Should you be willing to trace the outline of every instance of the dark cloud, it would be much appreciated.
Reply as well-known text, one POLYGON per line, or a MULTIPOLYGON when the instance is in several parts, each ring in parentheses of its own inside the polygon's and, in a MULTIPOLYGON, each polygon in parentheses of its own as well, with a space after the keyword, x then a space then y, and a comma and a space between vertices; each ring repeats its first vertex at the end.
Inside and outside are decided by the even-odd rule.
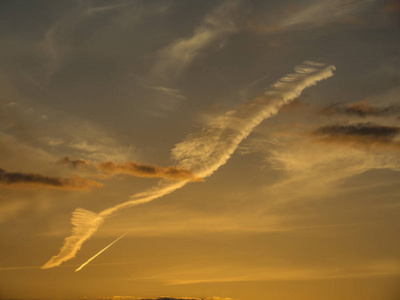
POLYGON ((72 160, 68 157, 65 157, 57 161, 57 164, 62 165, 67 165, 73 167, 80 167, 87 166, 90 164, 87 161, 78 159, 79 160, 72 160))
POLYGON ((125 174, 138 177, 163 178, 173 180, 202 181, 202 179, 197 177, 191 172, 187 170, 182 168, 172 167, 165 167, 165 168, 154 165, 143 164, 138 162, 131 162, 117 163, 110 161, 105 162, 101 163, 94 163, 89 161, 83 160, 71 160, 68 156, 57 161, 57 164, 70 166, 76 168, 87 168, 90 166, 99 171, 108 175, 125 174))
POLYGON ((351 124, 347 125, 338 124, 325 126, 318 129, 313 132, 317 135, 334 136, 355 136, 368 137, 380 139, 386 139, 391 140, 400 133, 400 127, 392 126, 383 126, 378 124, 372 123, 359 123, 355 124, 351 124))
POLYGON ((317 140, 319 142, 332 143, 352 146, 370 149, 393 150, 396 151, 400 151, 400 143, 394 139, 400 134, 400 127, 392 126, 387 126, 371 123, 360 123, 356 124, 338 124, 321 127, 317 129, 313 132, 313 135, 318 137, 317 140))
POLYGON ((35 187, 55 189, 70 190, 88 190, 94 187, 99 187, 104 185, 100 183, 77 176, 68 178, 54 177, 31 173, 13 172, 8 172, 3 169, 0 169, 0 184, 11 187, 20 188, 24 188, 35 187))
POLYGON ((147 165, 135 162, 116 163, 108 161, 110 162, 107 162, 96 164, 96 167, 101 171, 105 173, 114 174, 126 174, 139 177, 156 177, 174 180, 201 181, 202 179, 197 177, 191 172, 185 169, 173 167, 168 167, 164 168, 154 165, 147 165))
POLYGON ((362 101, 345 105, 335 104, 330 106, 321 111, 325 114, 330 115, 340 114, 351 115, 360 117, 364 118, 369 116, 373 116, 377 117, 381 116, 400 115, 400 107, 392 105, 384 107, 380 107, 369 104, 368 101, 362 101))

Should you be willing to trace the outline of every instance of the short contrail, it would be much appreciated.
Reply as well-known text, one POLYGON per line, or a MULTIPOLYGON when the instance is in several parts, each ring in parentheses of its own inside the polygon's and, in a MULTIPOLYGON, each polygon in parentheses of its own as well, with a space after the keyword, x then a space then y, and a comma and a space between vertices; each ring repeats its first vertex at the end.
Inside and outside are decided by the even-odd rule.
MULTIPOLYGON (((218 117, 196 134, 191 134, 180 143, 176 144, 172 151, 172 156, 177 163, 176 167, 186 169, 193 173, 196 177, 205 178, 213 174, 218 168, 226 163, 243 139, 247 137, 255 127, 265 119, 276 115, 281 107, 298 97, 304 89, 332 76, 335 69, 334 65, 328 65, 306 61, 303 65, 297 66, 294 73, 286 75, 268 88, 264 94, 218 117)), ((84 242, 90 238, 98 229, 107 217, 114 215, 119 210, 143 204, 162 197, 186 185, 189 181, 173 182, 165 179, 160 181, 158 185, 147 191, 131 196, 129 200, 106 209, 99 213, 95 213, 78 207, 73 213, 71 220, 73 226, 72 233, 69 237, 65 238, 64 243, 58 254, 52 257, 41 268, 46 269, 58 266, 62 263, 74 257, 84 242)))
POLYGON ((102 253, 127 234, 125 233, 119 237, 107 246, 92 257, 89 259, 78 268, 74 271, 76 272, 80 271, 80 270, 93 260, 102 253))

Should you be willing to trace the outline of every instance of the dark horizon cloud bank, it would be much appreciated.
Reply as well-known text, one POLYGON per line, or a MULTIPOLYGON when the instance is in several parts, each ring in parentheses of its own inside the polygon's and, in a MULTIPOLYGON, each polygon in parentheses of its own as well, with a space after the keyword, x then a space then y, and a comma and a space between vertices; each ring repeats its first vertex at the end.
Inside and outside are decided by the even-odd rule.
POLYGON ((339 104, 335 104, 328 107, 322 110, 322 113, 328 115, 343 115, 356 116, 364 118, 371 116, 375 117, 392 116, 400 115, 400 107, 395 105, 391 105, 382 107, 371 104, 366 100, 365 100, 354 103, 352 103, 345 105, 339 104))
MULTIPOLYGON (((199 177, 205 178, 211 175, 227 162, 242 141, 265 119, 276 115, 281 107, 298 97, 305 88, 315 85, 319 82, 333 76, 334 66, 306 61, 303 65, 297 66, 294 73, 286 75, 270 86, 264 94, 216 118, 196 134, 189 135, 185 140, 177 144, 172 151, 172 156, 177 163, 177 167, 187 169, 199 177)), ((72 235, 66 238, 60 251, 41 267, 46 269, 58 266, 62 263, 74 257, 81 247, 83 243, 93 235, 106 218, 125 208, 132 207, 149 202, 162 197, 186 185, 189 181, 173 182, 163 179, 157 186, 145 192, 131 196, 129 200, 104 210, 97 214, 81 208, 76 209, 73 213, 72 220, 73 227, 72 235)))
POLYGON ((113 296, 115 297, 99 298, 95 300, 233 300, 235 299, 224 297, 207 297, 203 298, 185 297, 174 297, 164 296, 152 298, 146 297, 142 297, 122 296, 113 296))
POLYGON ((94 167, 98 171, 105 175, 111 176, 119 174, 124 174, 144 178, 163 178, 168 180, 181 181, 202 181, 203 179, 194 175, 193 173, 185 169, 170 166, 168 167, 160 167, 156 165, 142 164, 143 163, 128 161, 130 162, 119 163, 108 161, 100 163, 96 163, 80 159, 76 160, 72 160, 68 157, 66 157, 57 161, 57 164, 70 166, 74 168, 81 168, 85 169, 89 167, 94 167))
POLYGON ((12 172, 8 172, 5 170, 0 168, 0 184, 3 186, 15 188, 45 188, 49 189, 72 190, 89 190, 94 187, 102 187, 103 184, 95 181, 86 179, 78 176, 67 178, 56 177, 46 176, 39 174, 32 173, 12 172))

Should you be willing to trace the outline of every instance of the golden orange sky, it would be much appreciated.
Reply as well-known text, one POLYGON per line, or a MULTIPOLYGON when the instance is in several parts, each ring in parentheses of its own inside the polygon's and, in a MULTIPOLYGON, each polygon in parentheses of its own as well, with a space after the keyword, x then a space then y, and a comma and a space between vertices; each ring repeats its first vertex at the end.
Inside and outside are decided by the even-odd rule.
POLYGON ((0 299, 261 300, 355 300, 397 300, 400 296, 400 205, 399 201, 400 157, 400 77, 399 2, 390 0, 212 1, 129 1, 121 0, 49 1, 6 0, 0 3, 0 246, 0 299))

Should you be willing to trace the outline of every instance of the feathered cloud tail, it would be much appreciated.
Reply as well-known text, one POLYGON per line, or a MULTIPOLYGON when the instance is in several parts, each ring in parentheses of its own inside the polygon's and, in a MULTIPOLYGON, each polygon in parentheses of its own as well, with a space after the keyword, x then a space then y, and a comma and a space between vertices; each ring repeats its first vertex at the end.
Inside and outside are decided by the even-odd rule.
POLYGON ((40 268, 46 269, 58 266, 63 262, 73 258, 80 249, 83 243, 95 233, 99 227, 103 222, 104 218, 97 214, 87 210, 81 208, 77 208, 73 213, 71 220, 71 222, 73 225, 72 235, 64 240, 64 244, 60 250, 59 254, 54 256, 40 268))

